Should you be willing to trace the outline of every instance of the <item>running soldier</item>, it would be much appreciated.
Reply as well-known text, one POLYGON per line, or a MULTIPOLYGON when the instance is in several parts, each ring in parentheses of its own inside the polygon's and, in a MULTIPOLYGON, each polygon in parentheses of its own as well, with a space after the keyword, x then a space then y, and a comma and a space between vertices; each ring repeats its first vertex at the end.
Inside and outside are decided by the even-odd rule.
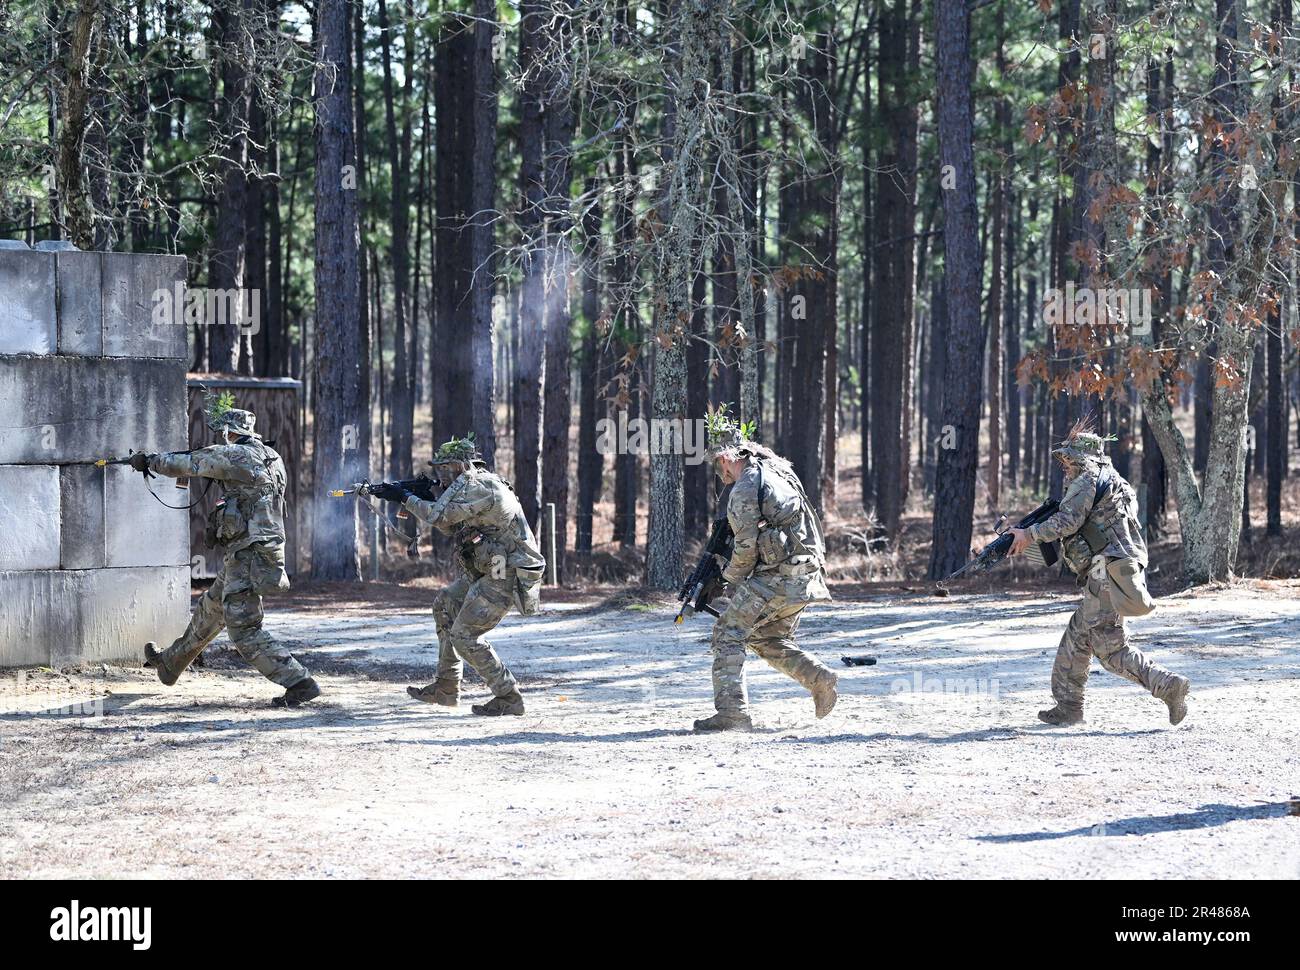
POLYGON ((696 732, 752 729, 744 667, 747 647, 776 669, 788 675, 812 693, 816 717, 825 718, 837 701, 837 676, 814 657, 797 648, 794 639, 802 613, 810 603, 831 600, 824 579, 825 546, 817 517, 790 463, 749 438, 745 429, 720 412, 709 420, 709 450, 724 484, 731 486, 726 515, 734 535, 734 551, 721 576, 730 589, 730 601, 715 623, 712 641, 715 715, 693 722, 696 732))
POLYGON ((1128 644, 1124 617, 1148 615, 1155 607, 1146 585, 1147 550, 1138 519, 1135 491, 1104 455, 1104 441, 1081 421, 1054 454, 1066 470, 1066 490, 1058 511, 1045 521, 1025 529, 1013 528, 1012 556, 1021 553, 1030 543, 1061 540, 1063 560, 1075 571, 1084 596, 1061 639, 1050 681, 1056 706, 1038 713, 1039 719, 1053 726, 1082 723, 1084 695, 1091 659, 1094 654, 1104 668, 1141 685, 1167 705, 1171 724, 1178 725, 1186 716, 1189 679, 1165 669, 1128 644))
POLYGON ((298 660, 263 629, 263 594, 289 589, 284 556, 285 535, 284 508, 287 475, 282 458, 256 433, 254 413, 232 407, 232 397, 228 394, 207 397, 207 426, 221 438, 220 443, 188 452, 132 455, 132 468, 172 477, 206 478, 220 482, 224 495, 210 516, 206 536, 210 545, 222 550, 222 568, 201 598, 183 635, 162 652, 153 641, 146 644, 146 666, 154 668, 162 684, 172 685, 224 627, 242 658, 274 683, 286 688, 285 694, 272 700, 274 706, 295 707, 320 695, 320 688, 298 660))
POLYGON ((444 491, 434 502, 419 498, 398 483, 383 483, 359 487, 359 494, 399 502, 417 519, 455 537, 462 575, 436 598, 433 608, 440 649, 435 681, 421 688, 408 687, 408 694, 422 702, 457 707, 464 662, 468 662, 487 684, 494 698, 470 708, 475 715, 522 715, 526 709, 516 681, 484 636, 499 624, 513 604, 525 616, 539 611, 539 587, 546 563, 511 486, 485 468, 471 435, 462 440, 454 438, 440 446, 431 464, 444 491))

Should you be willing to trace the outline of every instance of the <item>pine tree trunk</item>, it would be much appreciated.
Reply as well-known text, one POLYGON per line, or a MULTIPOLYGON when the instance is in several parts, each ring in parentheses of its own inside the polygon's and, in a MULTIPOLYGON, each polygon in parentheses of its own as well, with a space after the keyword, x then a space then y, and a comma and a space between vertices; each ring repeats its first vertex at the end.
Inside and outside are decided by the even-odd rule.
POLYGON ((471 216, 468 251, 472 276, 470 305, 471 327, 471 421, 481 453, 489 467, 494 467, 496 450, 494 328, 492 308, 495 272, 494 212, 496 207, 496 142, 498 118, 498 99, 496 69, 493 54, 493 37, 498 28, 495 4, 490 0, 474 0, 474 15, 472 61, 471 136, 471 185, 468 197, 471 216))
MULTIPOLYGON (((248 170, 249 156, 248 128, 252 93, 244 51, 249 25, 247 21, 251 0, 220 0, 214 12, 214 27, 218 35, 222 85, 220 116, 222 128, 222 182, 215 213, 215 226, 209 284, 216 290, 238 295, 226 305, 243 307, 247 251, 245 217, 249 202, 248 170)), ((240 370, 241 332, 235 321, 209 321, 209 368, 216 373, 236 373, 240 370)))
POLYGON ((600 497, 604 473, 604 454, 597 448, 597 422, 606 416, 607 409, 604 405, 602 347, 607 336, 603 331, 601 308, 603 270, 601 249, 602 215, 594 177, 588 177, 583 194, 596 199, 585 212, 583 227, 584 247, 583 303, 584 335, 582 344, 579 401, 579 429, 577 471, 578 492, 575 515, 575 551, 582 561, 589 563, 593 546, 594 508, 600 497))
MULTIPOLYGON (((656 317, 651 348, 653 355, 652 415, 658 422, 680 422, 685 417, 686 401, 685 343, 689 335, 692 284, 699 267, 694 266, 703 231, 699 214, 708 207, 708 193, 702 169, 701 149, 706 143, 710 111, 708 86, 702 82, 720 52, 729 0, 681 0, 677 7, 679 27, 678 62, 671 76, 674 87, 674 144, 667 198, 668 223, 661 239, 661 277, 665 299, 656 317)), ((650 510, 647 549, 646 584, 653 589, 674 590, 681 583, 683 547, 683 456, 679 447, 650 456, 650 510)))
MULTIPOLYGON (((316 300, 315 370, 316 404, 313 426, 313 494, 320 494, 332 483, 352 483, 369 475, 369 457, 360 437, 360 425, 368 420, 368 402, 361 397, 361 373, 367 360, 357 323, 360 314, 358 193, 344 180, 348 169, 356 164, 350 96, 353 88, 347 0, 320 0, 317 7, 316 32, 315 288, 316 300)), ((322 499, 316 503, 312 537, 312 576, 324 580, 358 580, 360 569, 356 539, 356 502, 322 499)))
POLYGON ((412 128, 410 114, 410 103, 414 74, 414 21, 409 19, 405 37, 403 73, 405 78, 400 103, 402 117, 400 134, 397 117, 399 107, 392 63, 392 32, 386 0, 378 0, 381 41, 386 138, 391 190, 389 255, 393 276, 394 307, 393 332, 394 361, 390 398, 390 431, 388 473, 391 479, 409 478, 411 474, 413 444, 414 398, 410 372, 413 353, 410 320, 409 195, 412 128))
POLYGON ((941 579, 965 564, 970 548, 975 500, 984 340, 980 317, 981 274, 973 145, 969 22, 965 0, 934 0, 935 22, 937 117, 941 165, 954 176, 953 187, 944 192, 945 232, 944 239, 946 299, 948 312, 948 355, 944 381, 943 422, 952 428, 951 447, 940 447, 936 476, 930 579, 941 579))
MULTIPOLYGON (((569 299, 571 253, 568 240, 571 187, 570 156, 575 121, 568 94, 558 79, 552 80, 548 74, 548 101, 544 126, 545 152, 544 181, 546 198, 545 227, 547 270, 545 293, 546 321, 546 348, 542 468, 544 501, 555 505, 556 576, 564 576, 568 529, 571 398, 571 343, 572 321, 569 299)), ((547 24, 547 42, 562 50, 566 44, 567 20, 561 16, 547 24)))
POLYGON ((541 501, 541 446, 543 385, 546 374, 546 309, 545 278, 546 272, 544 163, 546 150, 544 124, 545 77, 536 63, 540 45, 544 44, 542 5, 533 0, 521 5, 519 62, 526 81, 520 93, 520 190, 522 205, 518 218, 524 249, 519 322, 519 351, 515 378, 516 434, 514 445, 514 486, 529 522, 537 523, 541 501))
POLYGON ((905 486, 910 474, 910 450, 907 444, 910 423, 907 413, 911 387, 912 349, 915 333, 911 317, 914 258, 916 108, 907 81, 912 45, 919 27, 910 21, 905 0, 894 0, 880 11, 879 86, 881 125, 896 136, 886 140, 880 156, 877 177, 876 217, 880 244, 875 247, 876 317, 872 335, 871 414, 876 517, 889 535, 897 535, 905 498, 905 486))

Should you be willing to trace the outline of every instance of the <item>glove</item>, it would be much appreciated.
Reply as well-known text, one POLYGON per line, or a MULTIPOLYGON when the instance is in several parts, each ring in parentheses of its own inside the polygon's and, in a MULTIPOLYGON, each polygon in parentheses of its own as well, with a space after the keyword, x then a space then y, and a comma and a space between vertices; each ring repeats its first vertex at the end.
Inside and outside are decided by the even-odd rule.
POLYGON ((380 483, 369 486, 369 493, 379 499, 392 502, 403 502, 411 493, 402 486, 392 483, 380 483))
POLYGON ((140 452, 138 452, 130 456, 129 464, 132 469, 139 472, 145 472, 149 471, 149 464, 154 455, 140 452))

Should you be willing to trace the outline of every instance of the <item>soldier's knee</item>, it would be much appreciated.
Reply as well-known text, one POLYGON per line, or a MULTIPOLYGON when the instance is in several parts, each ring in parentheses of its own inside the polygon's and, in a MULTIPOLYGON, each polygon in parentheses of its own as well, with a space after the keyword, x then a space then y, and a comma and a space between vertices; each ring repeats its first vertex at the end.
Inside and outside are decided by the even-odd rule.
POLYGON ((436 630, 440 633, 448 632, 454 622, 454 618, 436 604, 434 605, 433 613, 436 630))
POLYGON ((715 626, 711 641, 712 648, 715 653, 738 652, 743 653, 748 639, 748 631, 741 626, 723 621, 719 621, 715 626))
POLYGON ((761 637, 750 640, 749 645, 758 656, 765 656, 784 653, 796 647, 792 638, 778 637, 761 637))
POLYGON ((455 624, 451 629, 449 640, 455 651, 462 656, 467 656, 485 647, 481 632, 471 629, 467 629, 460 624, 455 624))

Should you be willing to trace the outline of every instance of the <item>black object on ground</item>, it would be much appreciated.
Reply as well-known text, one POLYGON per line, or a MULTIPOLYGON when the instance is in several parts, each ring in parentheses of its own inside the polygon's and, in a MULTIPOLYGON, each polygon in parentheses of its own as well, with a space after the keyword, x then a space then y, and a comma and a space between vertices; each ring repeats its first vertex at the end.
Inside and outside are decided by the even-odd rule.
POLYGON ((841 660, 847 666, 871 666, 877 664, 877 658, 873 656, 860 656, 856 657, 848 656, 842 656, 841 660))

